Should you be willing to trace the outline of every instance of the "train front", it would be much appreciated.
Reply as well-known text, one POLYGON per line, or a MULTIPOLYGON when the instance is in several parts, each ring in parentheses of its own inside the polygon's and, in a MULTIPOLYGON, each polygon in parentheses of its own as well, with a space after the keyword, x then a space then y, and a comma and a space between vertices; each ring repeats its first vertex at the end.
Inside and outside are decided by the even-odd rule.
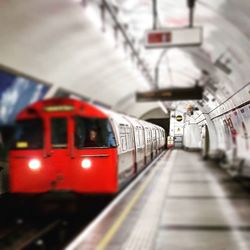
POLYGON ((31 194, 52 192, 70 191, 83 194, 112 194, 118 192, 117 171, 117 150, 114 132, 111 124, 107 116, 97 108, 84 102, 70 99, 52 99, 36 103, 22 111, 17 118, 16 125, 15 138, 11 149, 9 153, 10 179, 10 190, 12 193, 31 194))

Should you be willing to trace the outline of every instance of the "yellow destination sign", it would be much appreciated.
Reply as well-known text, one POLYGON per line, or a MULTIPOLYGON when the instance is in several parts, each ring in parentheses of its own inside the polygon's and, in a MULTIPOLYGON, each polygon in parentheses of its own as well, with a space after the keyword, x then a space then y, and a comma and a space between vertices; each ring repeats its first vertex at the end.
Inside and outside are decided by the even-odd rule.
POLYGON ((59 105, 55 106, 46 106, 45 105, 44 110, 48 112, 52 112, 65 111, 63 112, 67 111, 65 112, 72 111, 74 108, 74 106, 68 105, 62 105, 58 106, 59 105))

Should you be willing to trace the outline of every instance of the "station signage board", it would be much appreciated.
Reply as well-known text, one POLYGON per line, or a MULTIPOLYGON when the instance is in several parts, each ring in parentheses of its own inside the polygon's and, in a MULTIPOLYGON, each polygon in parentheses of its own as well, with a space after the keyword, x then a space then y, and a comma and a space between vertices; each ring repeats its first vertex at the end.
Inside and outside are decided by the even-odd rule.
POLYGON ((176 121, 181 122, 183 119, 184 118, 180 115, 177 115, 176 117, 176 121))
POLYGON ((202 36, 203 31, 201 27, 186 27, 182 28, 172 28, 153 30, 147 30, 145 33, 144 42, 145 48, 158 48, 179 47, 195 46, 199 46, 202 44, 203 36, 202 36))
POLYGON ((203 95, 203 87, 199 86, 194 86, 196 87, 180 88, 170 88, 155 90, 144 92, 137 92, 136 95, 136 100, 139 101, 167 101, 188 100, 197 100, 202 99, 203 95))
POLYGON ((183 127, 175 127, 175 132, 174 130, 175 135, 183 135, 183 127))

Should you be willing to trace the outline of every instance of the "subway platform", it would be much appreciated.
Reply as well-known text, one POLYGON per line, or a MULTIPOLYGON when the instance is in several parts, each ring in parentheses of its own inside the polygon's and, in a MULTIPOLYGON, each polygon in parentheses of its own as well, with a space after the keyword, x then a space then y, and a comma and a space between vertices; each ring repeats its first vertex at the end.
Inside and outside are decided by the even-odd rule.
POLYGON ((212 162, 202 160, 200 154, 181 150, 173 150, 163 154, 154 164, 154 165, 122 199, 111 207, 98 219, 68 245, 67 250, 76 249, 102 249, 115 250, 120 249, 125 250, 149 250, 153 249, 162 250, 168 249, 173 250, 212 250, 245 250, 250 249, 250 194, 241 184, 234 180, 221 169, 212 162))

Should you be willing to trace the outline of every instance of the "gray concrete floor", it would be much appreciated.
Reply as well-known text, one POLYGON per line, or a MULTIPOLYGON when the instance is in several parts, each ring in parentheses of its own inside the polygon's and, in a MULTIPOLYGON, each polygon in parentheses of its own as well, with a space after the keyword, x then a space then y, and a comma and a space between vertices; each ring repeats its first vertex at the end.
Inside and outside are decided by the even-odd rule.
POLYGON ((126 196, 124 200, 109 213, 96 227, 85 240, 78 245, 77 249, 140 250, 236 250, 250 250, 250 194, 239 183, 235 181, 214 163, 202 160, 199 153, 193 153, 180 150, 174 150, 164 155, 140 183, 126 196), (143 192, 138 191, 144 186, 143 192), (137 201, 133 203, 134 198, 137 197, 137 201))
POLYGON ((190 153, 183 151, 178 151, 175 160, 175 164, 172 170, 169 187, 165 196, 165 201, 156 235, 155 243, 153 248, 159 250, 163 249, 180 250, 185 249, 212 250, 245 250, 250 249, 250 196, 238 183, 234 181, 225 173, 211 162, 204 162, 197 153, 190 153))

